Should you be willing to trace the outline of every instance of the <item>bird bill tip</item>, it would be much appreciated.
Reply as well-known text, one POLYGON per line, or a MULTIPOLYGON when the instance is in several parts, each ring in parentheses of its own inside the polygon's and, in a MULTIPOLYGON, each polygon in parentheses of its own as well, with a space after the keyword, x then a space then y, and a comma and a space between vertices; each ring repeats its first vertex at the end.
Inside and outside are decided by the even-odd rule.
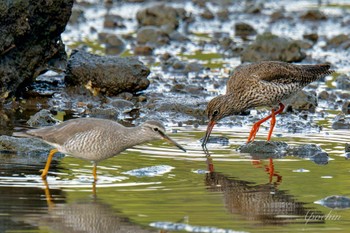
POLYGON ((205 147, 208 141, 212 130, 216 122, 211 120, 212 121, 209 121, 207 128, 206 133, 203 140, 202 145, 202 147, 205 147))
POLYGON ((166 135, 165 134, 161 134, 162 137, 167 141, 172 144, 176 146, 180 149, 185 152, 187 152, 187 150, 179 144, 166 135))

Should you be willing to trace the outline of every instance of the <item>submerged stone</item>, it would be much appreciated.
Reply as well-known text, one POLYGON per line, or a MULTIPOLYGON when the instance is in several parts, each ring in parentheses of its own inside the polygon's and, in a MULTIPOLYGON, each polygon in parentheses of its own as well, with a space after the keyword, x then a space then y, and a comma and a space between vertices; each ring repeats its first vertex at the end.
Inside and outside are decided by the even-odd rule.
POLYGON ((300 145, 292 147, 290 147, 288 151, 288 155, 290 155, 300 157, 302 158, 309 157, 316 155, 317 153, 321 153, 322 152, 322 148, 315 144, 303 144, 305 145, 300 145))
POLYGON ((350 198, 344 196, 332 195, 334 196, 329 196, 325 198, 314 202, 314 203, 319 204, 326 207, 334 209, 345 209, 350 208, 350 198))
MULTIPOLYGON (((215 136, 211 136, 211 138, 210 136, 207 142, 209 145, 209 143, 212 144, 218 144, 223 146, 227 146, 229 143, 229 139, 227 137, 217 136, 219 137, 215 136)), ((200 139, 200 143, 202 143, 204 139, 204 137, 200 139)))
POLYGON ((329 161, 329 157, 328 153, 324 152, 319 152, 314 155, 310 157, 310 160, 319 165, 324 165, 328 164, 329 161))
POLYGON ((240 146, 237 150, 242 153, 248 153, 256 155, 257 154, 262 154, 281 155, 285 155, 289 147, 287 143, 279 141, 254 141, 240 146))

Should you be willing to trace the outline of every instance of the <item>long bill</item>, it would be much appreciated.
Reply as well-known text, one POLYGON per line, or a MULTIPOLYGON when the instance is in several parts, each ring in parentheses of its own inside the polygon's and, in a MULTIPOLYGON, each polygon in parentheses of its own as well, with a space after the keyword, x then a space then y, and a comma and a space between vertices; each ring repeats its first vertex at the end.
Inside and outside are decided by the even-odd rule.
POLYGON ((208 124, 205 136, 202 143, 202 147, 204 147, 206 145, 209 138, 212 130, 216 123, 215 121, 211 120, 210 120, 208 124))
POLYGON ((163 132, 159 131, 158 131, 161 136, 167 141, 172 144, 173 144, 183 151, 186 152, 186 149, 184 148, 180 145, 165 134, 163 132))

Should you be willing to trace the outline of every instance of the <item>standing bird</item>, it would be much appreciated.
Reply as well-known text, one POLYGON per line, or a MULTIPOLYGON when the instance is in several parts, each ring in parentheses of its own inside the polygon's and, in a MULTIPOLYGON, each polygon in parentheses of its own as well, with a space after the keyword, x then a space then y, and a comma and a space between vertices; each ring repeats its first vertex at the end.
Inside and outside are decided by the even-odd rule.
POLYGON ((112 157, 133 146, 143 143, 159 139, 164 139, 173 144, 185 152, 187 151, 180 145, 167 136, 163 124, 157 121, 147 121, 139 126, 135 127, 125 127, 114 121, 104 119, 88 118, 79 118, 66 121, 58 125, 29 130, 24 133, 14 133, 14 136, 31 137, 38 138, 55 147, 49 154, 46 165, 41 175, 44 180, 46 178, 53 155, 57 152, 60 152, 81 159, 92 161, 94 166, 93 171, 94 181, 98 180, 96 172, 98 162, 112 157))
POLYGON ((333 72, 328 64, 308 65, 297 65, 283 62, 273 61, 265 61, 247 65, 242 65, 236 68, 235 72, 230 77, 227 83, 226 94, 215 97, 208 103, 207 110, 209 121, 204 139, 201 147, 205 147, 211 132, 215 124, 220 120, 228 116, 238 114, 248 109, 261 106, 268 106, 272 107, 279 104, 279 109, 276 111, 272 108, 270 115, 255 123, 252 128, 248 138, 247 143, 253 141, 258 131, 261 124, 271 118, 270 130, 267 139, 268 142, 271 137, 276 120, 275 116, 283 111, 284 107, 281 101, 286 99, 295 94, 304 87, 310 83, 333 72))

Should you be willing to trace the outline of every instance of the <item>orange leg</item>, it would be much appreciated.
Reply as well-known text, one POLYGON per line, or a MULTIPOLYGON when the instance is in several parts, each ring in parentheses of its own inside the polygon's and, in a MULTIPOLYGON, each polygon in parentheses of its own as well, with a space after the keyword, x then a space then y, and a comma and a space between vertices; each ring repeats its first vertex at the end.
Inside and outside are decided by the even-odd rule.
POLYGON ((93 165, 93 170, 94 184, 97 180, 97 165, 95 162, 93 165))
POLYGON ((272 108, 272 113, 268 116, 260 120, 254 124, 249 135, 247 142, 248 143, 254 140, 259 129, 260 125, 271 118, 271 125, 267 140, 268 141, 270 140, 274 126, 276 121, 275 116, 281 113, 284 109, 284 105, 281 103, 279 104, 280 108, 275 112, 272 108))
POLYGON ((58 152, 58 150, 56 149, 52 149, 49 153, 46 164, 44 170, 43 170, 41 175, 42 179, 46 180, 46 179, 50 165, 54 154, 58 152))
POLYGON ((52 198, 51 196, 49 187, 46 179, 43 179, 43 180, 45 187, 45 195, 46 199, 49 209, 55 206, 54 201, 53 203, 52 198))

